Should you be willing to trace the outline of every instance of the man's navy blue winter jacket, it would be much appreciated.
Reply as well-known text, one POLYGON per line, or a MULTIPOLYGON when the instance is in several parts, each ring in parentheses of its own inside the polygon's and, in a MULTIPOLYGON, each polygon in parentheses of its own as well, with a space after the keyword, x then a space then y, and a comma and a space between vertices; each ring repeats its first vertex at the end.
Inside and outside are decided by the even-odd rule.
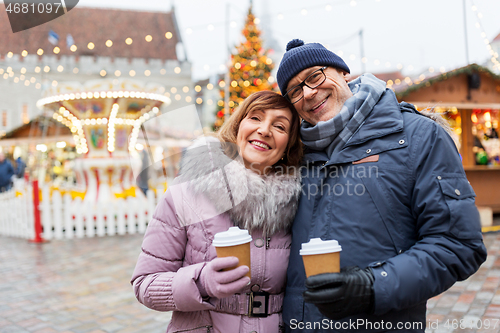
POLYGON ((455 283, 472 275, 486 259, 486 250, 483 243, 474 191, 466 178, 458 152, 450 135, 436 122, 420 114, 405 103, 399 105, 393 92, 387 89, 366 120, 341 151, 330 159, 322 152, 308 152, 305 156, 305 165, 301 168, 303 188, 292 231, 293 237, 287 280, 283 317, 291 332, 334 332, 341 331, 378 332, 391 329, 402 332, 425 332, 426 300, 446 290, 455 283), (374 275, 374 314, 353 316, 337 322, 324 318, 313 304, 304 303, 302 294, 305 289, 305 272, 299 252, 301 244, 319 236, 324 240, 337 239, 342 247, 341 267, 355 265, 361 268, 371 267, 374 275))

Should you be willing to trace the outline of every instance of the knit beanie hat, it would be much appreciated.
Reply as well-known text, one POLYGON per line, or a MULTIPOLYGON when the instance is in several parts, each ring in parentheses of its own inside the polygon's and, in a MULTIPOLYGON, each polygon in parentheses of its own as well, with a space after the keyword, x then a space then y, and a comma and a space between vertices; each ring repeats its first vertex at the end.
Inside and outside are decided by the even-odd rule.
POLYGON ((286 51, 279 66, 277 74, 277 79, 280 90, 283 95, 285 94, 289 81, 296 75, 303 70, 315 66, 330 66, 344 71, 350 74, 350 69, 342 59, 334 53, 328 50, 322 45, 318 43, 311 43, 305 44, 301 39, 293 39, 287 44, 286 51))

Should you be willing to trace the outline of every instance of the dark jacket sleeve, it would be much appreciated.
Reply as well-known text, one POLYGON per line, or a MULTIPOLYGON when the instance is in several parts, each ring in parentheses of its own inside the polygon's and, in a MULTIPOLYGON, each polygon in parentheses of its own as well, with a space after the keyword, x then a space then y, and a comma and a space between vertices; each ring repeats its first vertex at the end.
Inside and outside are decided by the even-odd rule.
POLYGON ((482 237, 479 216, 475 203, 475 195, 472 188, 466 178, 458 152, 452 139, 440 126, 426 119, 421 121, 414 137, 414 143, 411 147, 414 186, 411 192, 411 205, 418 241, 406 251, 380 264, 371 264, 375 278, 374 286, 375 298, 375 314, 382 314, 392 310, 399 310, 413 306, 445 291, 458 281, 464 280, 477 271, 479 267, 486 259, 486 251, 482 237))

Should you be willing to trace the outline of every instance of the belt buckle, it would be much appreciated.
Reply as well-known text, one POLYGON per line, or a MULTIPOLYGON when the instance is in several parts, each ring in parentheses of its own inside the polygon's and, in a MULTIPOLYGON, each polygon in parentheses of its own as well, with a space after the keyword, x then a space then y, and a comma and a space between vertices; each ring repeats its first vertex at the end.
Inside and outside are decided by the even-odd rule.
POLYGON ((269 294, 268 292, 249 292, 248 317, 262 317, 264 318, 268 316, 269 294))

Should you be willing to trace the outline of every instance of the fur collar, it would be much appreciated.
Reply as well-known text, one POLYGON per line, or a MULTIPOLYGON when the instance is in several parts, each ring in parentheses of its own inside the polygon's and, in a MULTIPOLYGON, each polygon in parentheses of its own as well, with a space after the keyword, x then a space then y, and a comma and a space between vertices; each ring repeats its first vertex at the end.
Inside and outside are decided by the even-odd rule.
POLYGON ((289 230, 296 212, 298 200, 301 189, 301 182, 300 175, 273 174, 261 176, 246 168, 243 164, 240 155, 234 160, 225 155, 218 138, 206 137, 199 140, 185 152, 181 165, 179 180, 189 182, 191 188, 195 193, 204 195, 214 205, 218 212, 222 213, 226 212, 235 225, 248 230, 262 229, 266 235, 271 235, 280 230, 289 230))

